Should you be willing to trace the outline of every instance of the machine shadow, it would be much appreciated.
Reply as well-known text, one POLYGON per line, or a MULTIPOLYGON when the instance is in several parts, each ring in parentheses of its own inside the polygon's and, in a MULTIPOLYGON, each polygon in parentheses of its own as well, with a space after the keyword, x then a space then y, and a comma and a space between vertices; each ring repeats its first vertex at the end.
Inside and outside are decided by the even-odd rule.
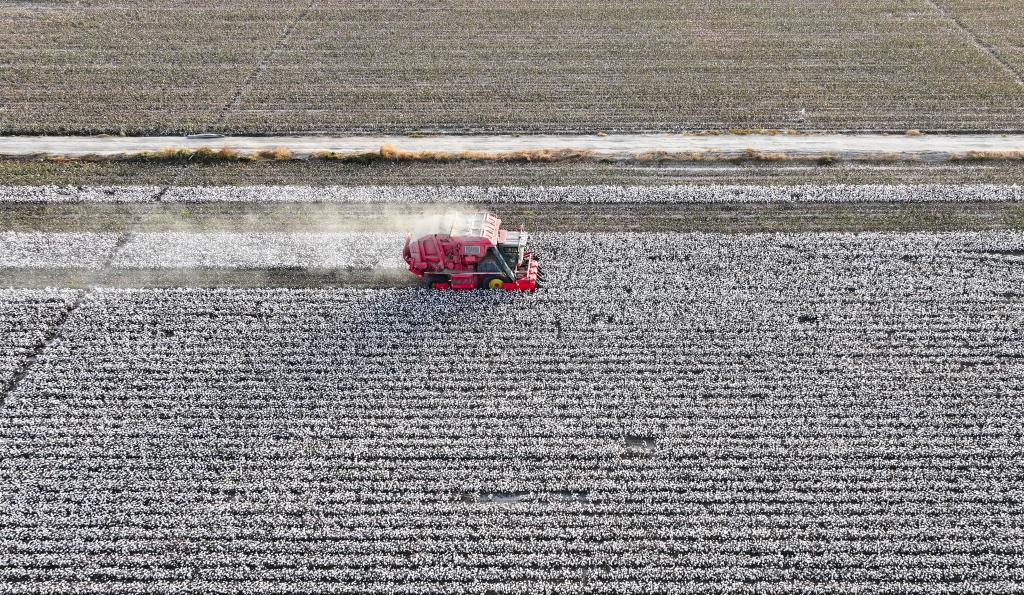
POLYGON ((530 296, 517 292, 478 290, 465 291, 437 290, 425 288, 389 288, 378 290, 350 290, 352 300, 340 311, 332 313, 330 318, 324 320, 323 335, 307 344, 322 346, 311 351, 309 357, 337 366, 375 366, 382 370, 399 365, 416 367, 434 364, 448 356, 456 344, 471 345, 476 341, 488 341, 496 324, 500 325, 513 315, 513 305, 520 300, 533 300, 530 296))

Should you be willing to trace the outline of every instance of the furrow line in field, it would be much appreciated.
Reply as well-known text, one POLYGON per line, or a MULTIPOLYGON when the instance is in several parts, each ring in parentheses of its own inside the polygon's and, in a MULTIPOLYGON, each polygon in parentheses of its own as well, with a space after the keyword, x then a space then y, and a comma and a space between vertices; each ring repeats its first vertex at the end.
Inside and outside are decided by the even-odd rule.
POLYGON ((924 0, 929 5, 943 17, 954 25, 967 37, 971 40, 972 44, 1002 67, 1012 78, 1019 86, 1024 87, 1024 74, 1016 70, 1011 64, 1001 57, 995 49, 972 30, 968 27, 966 23, 953 12, 947 9, 937 0, 924 0))
POLYGON ((32 349, 5 385, 0 393, 0 405, 4 404, 8 396, 16 391, 31 370, 35 363, 47 348, 51 344, 61 335, 64 326, 91 290, 85 290, 79 292, 71 303, 63 309, 55 322, 48 328, 43 337, 32 349))
POLYGON ((222 109, 217 120, 217 126, 221 127, 228 114, 238 106, 244 93, 254 85, 260 74, 264 71, 276 52, 288 42, 297 24, 304 19, 312 7, 314 0, 308 0, 304 7, 288 25, 282 34, 265 54, 246 80, 240 85, 229 102, 222 109))
MULTIPOLYGON (((50 345, 60 337, 67 322, 80 306, 95 290, 96 286, 87 286, 77 294, 73 301, 63 310, 55 322, 48 328, 43 337, 31 350, 21 365, 6 384, 0 394, 0 405, 6 400, 7 396, 14 393, 31 371, 34 365, 50 345)), ((131 240, 132 236, 130 232, 120 233, 115 242, 102 261, 101 270, 105 273, 109 273, 112 265, 119 251, 131 240)), ((40 288, 53 286, 48 279, 45 283, 37 284, 40 288)), ((159 195, 165 192, 166 187, 153 197, 156 201, 159 195)), ((32 284, 24 283, 25 287, 32 284)), ((13 286, 18 284, 8 284, 13 286)))

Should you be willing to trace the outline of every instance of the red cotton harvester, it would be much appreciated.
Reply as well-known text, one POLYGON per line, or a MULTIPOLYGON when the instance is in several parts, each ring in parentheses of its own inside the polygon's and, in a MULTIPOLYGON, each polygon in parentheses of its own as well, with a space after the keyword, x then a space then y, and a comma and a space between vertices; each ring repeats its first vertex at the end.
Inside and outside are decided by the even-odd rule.
POLYGON ((526 250, 528 235, 525 231, 508 231, 500 228, 501 220, 489 212, 446 215, 438 233, 426 235, 414 241, 407 235, 403 254, 410 272, 422 278, 434 289, 474 289, 479 288, 530 291, 535 291, 543 277, 532 252, 526 250))

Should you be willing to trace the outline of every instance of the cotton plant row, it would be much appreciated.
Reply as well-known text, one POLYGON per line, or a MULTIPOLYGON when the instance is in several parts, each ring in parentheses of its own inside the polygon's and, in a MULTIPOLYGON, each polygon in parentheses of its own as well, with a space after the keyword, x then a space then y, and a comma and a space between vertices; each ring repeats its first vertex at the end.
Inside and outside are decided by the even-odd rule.
MULTIPOLYGON (((503 553, 490 556, 504 561, 519 560, 522 566, 507 561, 505 568, 492 561, 490 568, 465 563, 459 553, 435 556, 408 555, 405 564, 389 566, 387 558, 365 557, 358 563, 374 569, 371 573, 332 568, 330 558, 296 555, 283 559, 270 558, 257 562, 253 568, 214 573, 202 567, 216 564, 223 556, 207 555, 189 559, 186 568, 166 569, 162 563, 140 565, 144 570, 108 566, 90 573, 93 584, 76 592, 275 593, 482 593, 561 592, 575 586, 574 592, 619 593, 650 593, 654 592, 711 593, 739 592, 741 583, 751 592, 776 594, 795 593, 832 593, 855 582, 866 585, 857 592, 876 592, 882 584, 890 591, 902 593, 1016 593, 1012 580, 970 571, 972 558, 962 555, 955 566, 944 568, 907 568, 904 573, 914 579, 898 580, 883 571, 866 569, 844 572, 824 567, 817 572, 792 570, 809 564, 801 555, 778 554, 761 558, 759 563, 730 556, 679 556, 669 553, 633 557, 611 554, 597 555, 585 550, 563 556, 574 572, 555 574, 532 556, 503 553), (645 576, 630 576, 601 569, 612 567, 617 563, 646 566, 650 572, 645 576), (775 567, 793 578, 782 586, 764 580, 764 567, 775 567), (327 564, 322 577, 311 576, 306 567, 327 564), (723 569, 713 564, 735 562, 733 569, 723 569), (143 573, 147 578, 140 584, 131 584, 143 573), (672 563, 689 570, 673 570, 672 563), (819 578, 829 582, 818 586, 819 578)), ((19 586, 18 592, 53 593, 67 588, 57 571, 53 579, 19 586)), ((890 564, 895 556, 878 555, 878 565, 890 564)))
MULTIPOLYGON (((884 278, 887 290, 908 297, 928 297, 939 289, 1016 294, 1022 293, 1020 267, 1024 259, 1024 233, 1018 231, 901 233, 874 232, 868 233, 720 234, 692 233, 546 233, 535 236, 543 256, 583 263, 597 259, 596 268, 565 267, 564 273, 584 282, 591 274, 610 283, 620 283, 636 294, 655 293, 669 288, 684 290, 694 287, 706 287, 728 298, 719 305, 742 304, 752 299, 776 297, 783 300, 793 290, 820 297, 837 297, 854 300, 884 278), (629 281, 648 266, 659 278, 655 284, 633 283, 629 281), (797 271, 784 286, 770 281, 779 269, 797 271), (745 266, 730 265, 748 260, 745 266)), ((901 308, 927 307, 927 302, 899 303, 901 308)))
POLYGON ((4 231, 0 233, 0 268, 62 268, 66 267, 90 269, 98 269, 103 267, 113 250, 119 234, 79 232, 57 232, 53 233, 4 231))
POLYGON ((921 185, 824 185, 770 186, 737 185, 679 186, 550 186, 525 187, 505 186, 486 187, 380 186, 345 187, 273 186, 231 187, 173 187, 163 191, 155 187, 38 187, 8 186, 0 187, 0 202, 88 203, 95 202, 150 202, 155 201, 175 203, 236 202, 421 203, 550 203, 573 204, 598 203, 822 203, 897 202, 1024 202, 1024 186, 995 184, 955 185, 926 184, 921 185))
POLYGON ((334 289, 232 289, 92 290, 3 404, 0 420, 0 552, 0 592, 175 590, 181 592, 407 592, 440 593, 556 591, 829 593, 878 591, 1012 593, 1024 578, 1018 560, 1024 544, 1021 490, 1024 390, 1024 271, 1020 264, 1024 233, 931 234, 537 234, 551 281, 536 294, 334 289))
POLYGON ((153 186, 63 186, 45 185, 43 186, 0 186, 0 202, 24 203, 28 202, 49 203, 144 203, 156 200, 161 188, 153 186))
POLYGON ((377 268, 403 268, 402 251, 404 236, 400 234, 368 232, 330 233, 207 233, 161 232, 132 234, 118 246, 119 233, 84 233, 0 232, 0 268, 79 269, 94 270, 106 267, 114 269, 161 268, 275 268, 279 267, 372 269, 377 268))
POLYGON ((387 202, 410 203, 562 203, 573 204, 596 203, 770 203, 927 202, 1024 202, 1024 187, 1017 185, 937 185, 885 185, 715 186, 573 186, 519 187, 310 187, 261 187, 201 188, 197 187, 171 188, 162 200, 182 202, 290 202, 379 203, 387 202))

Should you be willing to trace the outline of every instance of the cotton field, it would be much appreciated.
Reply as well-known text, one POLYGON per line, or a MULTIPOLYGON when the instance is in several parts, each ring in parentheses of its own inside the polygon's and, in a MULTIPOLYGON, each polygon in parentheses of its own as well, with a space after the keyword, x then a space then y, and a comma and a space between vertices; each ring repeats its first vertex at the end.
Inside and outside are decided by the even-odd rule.
POLYGON ((1024 420, 1024 234, 1003 232, 943 234, 811 234, 728 236, 709 234, 540 234, 537 238, 551 282, 537 294, 434 292, 416 289, 192 289, 7 292, 0 294, 0 323, 21 333, 13 345, 50 332, 29 370, 4 396, 0 430, 0 592, 320 592, 511 593, 536 592, 845 592, 1013 593, 1024 580, 1024 420))
POLYGON ((739 203, 984 202, 1024 202, 1024 187, 1017 185, 978 184, 974 185, 924 184, 920 185, 880 185, 714 186, 505 186, 483 187, 395 186, 321 187, 299 186, 181 187, 112 186, 108 187, 0 186, 0 201, 11 202, 76 203, 118 203, 157 202, 165 203, 250 202, 403 203, 530 203, 600 204, 695 203, 700 204, 739 203))
MULTIPOLYGON (((650 289, 636 284, 630 291, 660 290, 668 284, 693 282, 692 277, 720 273, 718 265, 711 259, 692 274, 688 273, 696 258, 720 255, 724 259, 738 258, 735 254, 746 251, 751 259, 775 258, 786 266, 801 262, 805 272, 813 269, 822 275, 838 275, 835 258, 856 258, 858 254, 885 253, 892 257, 882 261, 863 261, 844 273, 850 276, 891 274, 890 282, 928 290, 945 279, 915 265, 922 259, 948 273, 954 266, 960 283, 974 278, 979 270, 994 266, 1013 268, 1024 261, 1024 234, 1014 231, 933 233, 837 233, 741 234, 616 232, 602 233, 544 232, 533 237, 547 267, 550 250, 573 263, 597 259, 596 268, 565 267, 568 274, 592 275, 608 283, 616 281, 626 284, 638 274, 638 267, 661 262, 656 283, 650 289), (608 258, 619 264, 607 267, 602 265, 608 258)), ((405 235, 389 232, 292 233, 160 232, 130 234, 7 232, 0 234, 0 268, 129 270, 142 268, 221 269, 324 268, 355 269, 405 269, 401 254, 405 235)), ((1012 288, 1015 282, 1011 276, 1004 285, 1012 288)))
POLYGON ((14 0, 0 4, 0 595, 569 595, 1024 595, 1024 118, 1024 0, 682 1, 218 1, 14 0))

